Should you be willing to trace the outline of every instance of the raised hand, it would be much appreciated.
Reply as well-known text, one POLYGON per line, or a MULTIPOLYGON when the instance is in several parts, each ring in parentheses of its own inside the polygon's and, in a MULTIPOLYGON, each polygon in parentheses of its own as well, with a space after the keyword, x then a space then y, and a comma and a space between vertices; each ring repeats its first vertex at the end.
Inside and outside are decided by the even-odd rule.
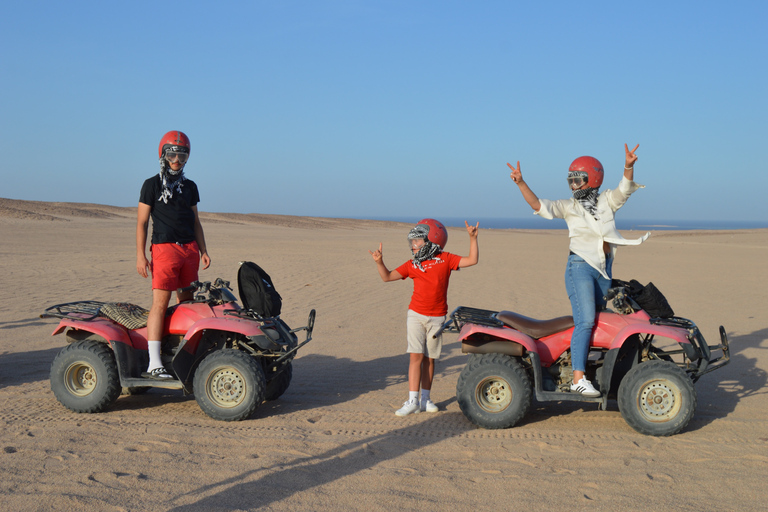
POLYGON ((469 225, 467 221, 465 219, 465 225, 470 238, 477 238, 478 234, 479 222, 474 226, 469 225))
POLYGON ((625 144, 625 168, 632 168, 634 164, 638 158, 635 154, 635 151, 639 148, 639 144, 636 145, 634 149, 630 151, 626 143, 625 144))
POLYGON ((374 251, 369 251, 369 252, 372 256, 373 260, 377 263, 381 261, 383 256, 382 247, 382 243, 380 243, 378 249, 374 251))
POLYGON ((520 165, 519 161, 517 161, 517 166, 513 167, 509 162, 507 165, 512 171, 510 175, 511 179, 517 184, 522 183, 523 179, 521 172, 520 165))

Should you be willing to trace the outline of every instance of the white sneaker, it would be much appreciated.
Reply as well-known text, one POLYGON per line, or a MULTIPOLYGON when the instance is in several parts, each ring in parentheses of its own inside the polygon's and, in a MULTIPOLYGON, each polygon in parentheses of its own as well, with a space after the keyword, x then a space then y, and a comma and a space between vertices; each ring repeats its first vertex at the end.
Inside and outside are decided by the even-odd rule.
POLYGON ((432 413, 438 412, 438 408, 431 400, 427 399, 428 400, 422 400, 420 404, 420 410, 423 411, 427 412, 432 413))
POLYGON ((571 392, 578 392, 587 397, 598 397, 602 395, 598 390, 596 390, 590 381, 582 377, 578 382, 572 384, 570 387, 571 392))
POLYGON ((394 413, 398 416, 404 416, 408 415, 412 413, 419 413, 420 409, 419 400, 409 400, 404 402, 403 406, 394 413))

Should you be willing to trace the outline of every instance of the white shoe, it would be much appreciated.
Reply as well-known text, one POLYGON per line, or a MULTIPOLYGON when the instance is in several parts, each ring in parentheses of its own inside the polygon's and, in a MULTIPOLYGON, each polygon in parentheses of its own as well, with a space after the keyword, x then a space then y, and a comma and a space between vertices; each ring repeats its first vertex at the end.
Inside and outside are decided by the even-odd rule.
POLYGON ((420 404, 420 410, 423 411, 427 412, 432 413, 438 412, 438 408, 431 400, 427 399, 428 400, 422 400, 420 404))
POLYGON ((404 403, 402 407, 394 413, 398 416, 405 416, 414 413, 419 413, 420 409, 419 400, 409 400, 404 403))
POLYGON ((590 381, 582 377, 578 382, 572 384, 570 387, 571 392, 578 392, 587 397, 598 397, 602 395, 598 390, 596 390, 590 381))

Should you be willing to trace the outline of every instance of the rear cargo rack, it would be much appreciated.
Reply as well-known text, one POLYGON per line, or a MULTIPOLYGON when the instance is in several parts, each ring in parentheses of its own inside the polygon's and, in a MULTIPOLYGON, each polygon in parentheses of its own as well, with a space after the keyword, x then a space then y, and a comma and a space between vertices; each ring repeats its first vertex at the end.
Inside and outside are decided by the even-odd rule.
POLYGON ((487 310, 461 306, 453 311, 446 322, 433 336, 435 338, 444 332, 449 332, 458 333, 466 323, 471 323, 484 326, 493 327, 504 327, 504 324, 496 318, 497 311, 487 310))
POLYGON ((97 317, 101 308, 107 303, 100 301, 80 301, 55 305, 48 308, 39 316, 42 318, 59 318, 63 319, 70 318, 75 318, 79 320, 91 320, 97 317))

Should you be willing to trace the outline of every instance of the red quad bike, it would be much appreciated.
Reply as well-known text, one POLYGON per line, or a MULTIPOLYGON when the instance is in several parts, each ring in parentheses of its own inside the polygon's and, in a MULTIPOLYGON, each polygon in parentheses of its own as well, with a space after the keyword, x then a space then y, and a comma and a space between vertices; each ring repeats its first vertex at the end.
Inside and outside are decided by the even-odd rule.
MULTIPOLYGON (((50 376, 52 391, 62 405, 77 413, 98 413, 110 407, 124 390, 137 394, 152 387, 182 390, 184 394, 194 393, 197 403, 206 414, 217 420, 234 421, 246 419, 265 401, 275 400, 288 389, 292 376, 292 360, 300 348, 311 340, 316 311, 311 309, 306 327, 292 329, 278 316, 269 317, 239 306, 227 282, 219 278, 213 282, 196 282, 182 291, 195 291, 194 299, 169 308, 165 319, 162 358, 165 367, 176 376, 176 380, 157 380, 140 377, 148 364, 146 310, 131 304, 84 301, 61 304, 47 308, 41 316, 61 318, 53 336, 65 332, 68 344, 53 360, 50 376), (299 344, 296 332, 306 330, 306 339, 299 344)), ((241 288, 241 298, 244 305, 249 303, 241 288)), ((239 279, 247 266, 241 265, 239 279)))
POLYGON ((460 307, 453 311, 442 329, 459 334, 463 352, 471 355, 458 380, 456 391, 458 404, 464 415, 478 426, 494 429, 512 427, 526 415, 534 396, 538 402, 555 401, 596 402, 606 411, 609 399, 616 399, 623 418, 635 430, 645 435, 668 436, 680 432, 693 417, 697 402, 694 384, 701 376, 724 366, 730 359, 728 341, 724 327, 720 326, 721 345, 709 346, 693 321, 675 316, 663 297, 650 282, 645 288, 634 280, 629 283, 616 280, 606 296, 616 311, 604 310, 598 313, 590 344, 586 375, 601 393, 601 397, 592 398, 570 391, 572 372, 570 357, 570 341, 574 328, 573 318, 568 316, 545 320, 535 320, 510 311, 497 312, 466 307, 460 307), (639 305, 640 300, 647 303, 645 307, 657 316, 651 315, 639 305), (663 302, 661 310, 652 304, 659 300, 663 302), (713 358, 712 351, 720 351, 720 357, 713 358), (654 299, 648 304, 649 292, 654 299))

